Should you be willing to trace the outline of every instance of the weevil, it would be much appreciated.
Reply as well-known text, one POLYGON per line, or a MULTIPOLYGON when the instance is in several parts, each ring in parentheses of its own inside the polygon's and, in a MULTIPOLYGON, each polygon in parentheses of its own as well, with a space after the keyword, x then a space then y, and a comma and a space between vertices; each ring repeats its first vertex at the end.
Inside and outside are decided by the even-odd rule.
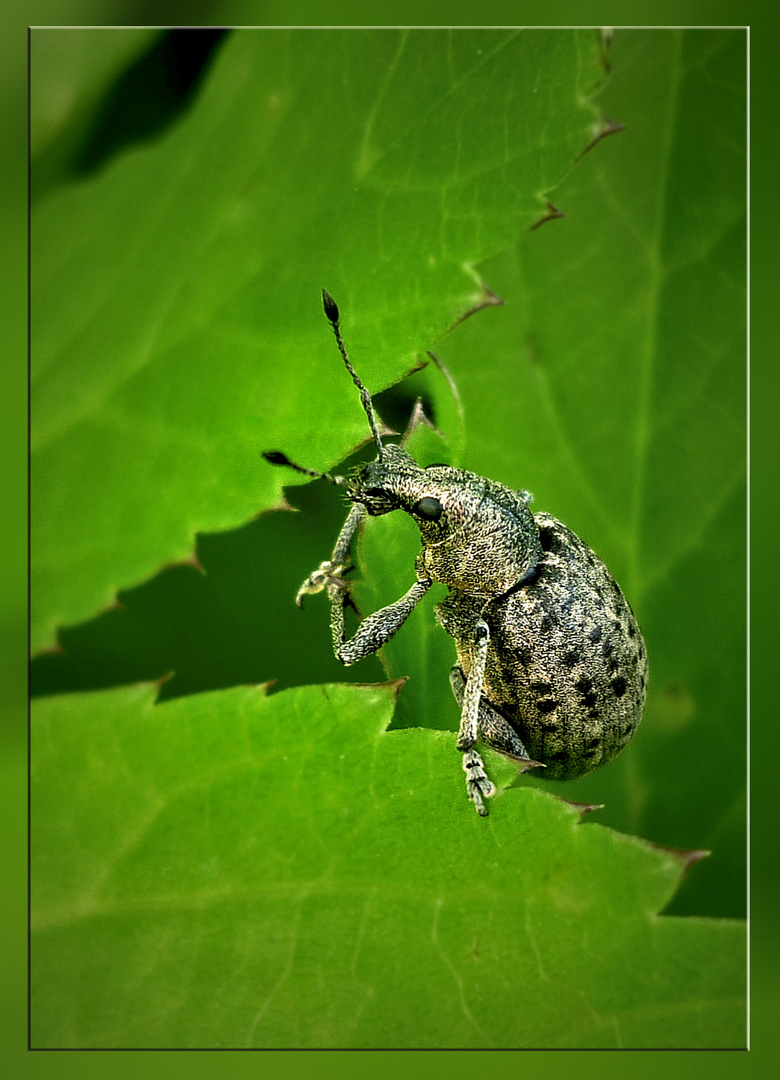
POLYGON ((481 816, 487 815, 486 799, 496 793, 477 747, 478 740, 514 760, 523 771, 544 766, 546 777, 564 781, 578 777, 615 758, 631 739, 641 719, 646 696, 648 669, 646 648, 633 611, 607 567, 579 537, 549 513, 532 513, 530 493, 442 463, 421 467, 401 445, 382 441, 371 398, 353 367, 343 341, 337 304, 323 289, 323 306, 345 366, 358 390, 377 450, 377 459, 360 467, 348 478, 304 468, 279 451, 265 452, 266 461, 345 487, 351 508, 330 556, 302 584, 295 599, 300 606, 305 594, 328 593, 334 654, 347 666, 380 649, 398 631, 435 582, 449 586, 449 594, 434 610, 437 621, 456 643, 457 662, 450 672, 451 687, 462 713, 455 747, 462 755, 467 794, 481 816), (362 620, 353 638, 345 638, 345 608, 350 605, 350 546, 363 521, 398 510, 407 513, 418 525, 423 545, 415 564, 416 579, 403 597, 362 620))

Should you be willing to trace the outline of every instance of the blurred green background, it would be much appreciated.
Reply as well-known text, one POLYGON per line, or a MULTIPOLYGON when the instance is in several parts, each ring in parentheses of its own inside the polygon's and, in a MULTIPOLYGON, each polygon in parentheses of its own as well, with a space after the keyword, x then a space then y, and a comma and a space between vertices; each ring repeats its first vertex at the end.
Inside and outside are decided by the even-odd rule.
MULTIPOLYGON (((617 773, 590 778, 570 797, 608 803, 603 820, 670 846, 711 848, 715 856, 695 869, 675 902, 680 913, 738 915, 744 912, 744 490, 741 259, 740 77, 739 34, 726 47, 699 36, 619 35, 600 107, 627 131, 598 145, 554 194, 568 215, 507 246, 499 241, 533 223, 533 206, 506 212, 506 191, 486 188, 487 226, 478 273, 508 305, 481 312, 436 346, 456 380, 466 414, 456 438, 454 405, 429 371, 377 402, 389 423, 421 392, 462 464, 535 491, 538 507, 559 514, 607 558, 638 611, 650 643, 654 694, 634 755, 617 773), (672 95, 667 75, 672 67, 679 80, 672 95)), ((47 695, 175 675, 162 686, 163 698, 276 677, 277 687, 340 678, 345 673, 328 657, 326 614, 312 603, 303 617, 288 604, 300 579, 327 551, 343 510, 315 486, 287 492, 302 514, 269 514, 229 532, 224 527, 262 505, 282 476, 250 478, 247 463, 273 430, 290 452, 325 467, 362 437, 360 415, 349 403, 349 387, 332 386, 332 414, 318 427, 325 395, 317 372, 330 363, 313 285, 333 222, 318 216, 302 230, 300 207, 289 215, 313 265, 305 269, 252 255, 252 243, 195 244, 196 258, 215 255, 219 280, 248 282, 219 300, 232 332, 181 340, 169 318, 171 299, 160 292, 170 251, 193 251, 188 200, 154 209, 155 179, 130 166, 134 206, 153 207, 158 230, 143 235, 121 290, 124 326, 113 311, 91 346, 96 361, 78 374, 106 402, 115 391, 112 369, 128 387, 160 346, 180 368, 199 363, 192 386, 210 386, 211 404, 221 401, 224 364, 238 352, 263 373, 262 396, 251 399, 266 427, 246 434, 237 454, 227 427, 246 381, 236 377, 229 410, 200 415, 198 400, 184 405, 212 431, 205 456, 192 429, 182 433, 181 466, 205 477, 195 501, 151 450, 140 484, 129 469, 128 490, 139 506, 152 499, 155 533, 138 563, 136 516, 104 511, 106 491, 93 476, 122 474, 123 461, 109 462, 100 430, 71 449, 87 473, 54 473, 45 527, 58 526, 50 549, 67 553, 67 587, 58 558, 46 557, 59 645, 33 662, 33 693, 47 695), (169 555, 180 563, 150 577, 160 538, 182 526, 169 555), (110 604, 112 579, 122 606, 81 622, 56 615, 110 604), (123 539, 109 555, 95 550, 93 526, 123 539), (186 561, 191 530, 205 520, 196 555, 207 576, 186 561), (317 387, 312 401, 289 398, 296 386, 317 387), (76 507, 69 504, 68 474, 80 476, 76 507), (107 371, 103 360, 112 341, 120 351, 107 371), (111 569, 130 554, 119 580, 111 569)), ((79 93, 66 124, 41 104, 41 126, 33 125, 33 207, 41 207, 44 279, 54 304, 42 324, 48 375, 44 415, 47 437, 67 437, 85 389, 57 359, 105 302, 101 261, 62 262, 96 212, 90 189, 65 214, 56 197, 79 177, 97 176, 130 147, 164 137, 198 102, 199 89, 231 41, 211 36, 192 75, 181 71, 147 102, 134 90, 133 73, 153 92, 155 70, 174 71, 175 41, 140 31, 85 65, 84 44, 45 70, 68 82, 69 62, 79 74, 79 93)), ((415 252, 380 233, 388 248, 384 276, 371 266, 374 247, 343 240, 353 264, 340 282, 350 320, 350 346, 369 385, 398 376, 479 293, 443 273, 428 284, 440 307, 420 296, 415 252)), ((447 639, 431 646, 443 657, 435 672, 413 669, 426 628, 388 661, 394 674, 412 674, 394 722, 454 727, 454 705, 432 716, 429 703, 445 681, 447 639)), ((129 446, 146 456, 180 383, 139 384, 133 413, 111 409, 105 431, 129 433, 129 446), (160 407, 145 433, 129 429, 152 400, 160 407)), ((209 267, 201 283, 175 295, 179 321, 210 327, 209 267)), ((191 189, 214 230, 215 181, 202 173, 191 189)), ((216 162, 221 138, 235 160, 237 141, 215 109, 209 135, 216 162)), ((425 173, 424 144, 402 180, 408 193, 425 173)), ((104 259, 128 246, 108 229, 97 238, 104 259)), ((125 213, 120 179, 107 185, 109 214, 125 213)), ((386 535, 365 554, 371 567, 397 542, 386 535)), ((383 677, 378 663, 346 674, 362 681, 383 677)), ((124 217, 125 234, 138 237, 138 218, 124 217)), ((251 235, 251 218, 226 225, 251 235)), ((60 99, 43 76, 36 89, 60 99)), ((381 180, 398 184, 398 163, 381 180)), ((366 582, 367 608, 376 585, 366 582)))

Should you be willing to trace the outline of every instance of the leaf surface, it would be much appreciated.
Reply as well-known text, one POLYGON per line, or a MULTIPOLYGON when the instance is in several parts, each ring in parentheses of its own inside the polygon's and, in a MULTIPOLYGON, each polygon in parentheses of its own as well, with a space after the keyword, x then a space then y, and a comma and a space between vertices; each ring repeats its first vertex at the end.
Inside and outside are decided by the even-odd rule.
MULTIPOLYGON (((392 1047, 739 1046, 744 1040, 741 994, 743 926, 736 922, 658 917, 684 870, 681 857, 581 820, 579 810, 531 788, 504 790, 484 820, 467 803, 453 733, 417 730, 387 732, 395 688, 333 685, 290 690, 267 698, 259 688, 200 695, 155 706, 152 686, 37 702, 33 730, 33 1045, 39 1047, 392 1047)), ((509 762, 491 754, 491 775, 504 787, 515 772, 509 762)))
POLYGON ((394 382, 430 343, 484 296, 470 266, 506 245, 545 213, 543 193, 560 181, 599 129, 599 114, 587 96, 605 72, 596 32, 305 31, 238 32, 222 47, 194 108, 161 138, 120 154, 92 179, 64 185, 38 204, 32 224, 32 426, 33 648, 52 647, 56 627, 83 620, 114 601, 117 589, 142 582, 164 564, 187 558, 198 532, 233 528, 279 500, 280 480, 258 456, 295 427, 285 450, 292 456, 328 464, 365 436, 360 411, 322 330, 319 290, 326 285, 346 313, 361 312, 352 347, 364 357, 363 378, 375 390, 394 382))
MULTIPOLYGON (((121 153, 92 179, 51 192, 35 209, 33 247, 33 643, 64 648, 32 665, 39 694, 168 676, 155 707, 149 687, 38 701, 34 721, 34 1036, 39 1045, 743 1046, 744 926, 658 912, 742 913, 744 901, 744 33, 720 31, 618 33, 611 52, 612 76, 594 105, 593 92, 604 71, 598 38, 588 32, 236 34, 226 42, 188 115, 154 142, 121 153), (295 588, 329 551, 346 511, 331 487, 303 485, 263 464, 259 451, 279 448, 314 468, 335 468, 368 434, 318 304, 322 284, 339 298, 350 355, 372 393, 392 385, 433 347, 440 360, 376 398, 380 416, 401 431, 417 393, 440 433, 417 431, 412 446, 422 461, 449 460, 536 494, 535 507, 558 514, 606 559, 638 613, 651 653, 651 696, 641 732, 617 763, 555 791, 578 802, 606 804, 600 820, 675 848, 712 850, 678 889, 685 859, 579 818, 528 776, 497 798, 486 822, 466 803, 453 734, 458 719, 445 674, 455 654, 426 599, 381 657, 389 675, 408 678, 394 709, 391 689, 335 687, 199 695, 200 690, 277 680, 277 688, 337 680, 323 597, 295 609, 295 588), (600 124, 601 109, 626 127, 575 163, 600 124), (481 280, 506 300, 443 332, 484 296, 481 280), (567 217, 529 231, 552 192, 567 217), (283 482, 300 513, 253 514, 280 506, 283 482), (118 596, 122 605, 76 627, 118 596), (161 566, 194 553, 200 564, 161 566)), ((408 589, 419 539, 409 521, 373 520, 358 544, 355 598, 365 614, 408 589)), ((382 677, 375 657, 346 673, 365 682, 382 677)), ((513 785, 513 767, 491 755, 491 776, 513 785)))
MULTIPOLYGON (((580 780, 553 786, 560 795, 585 803, 606 803, 610 824, 679 848, 710 848, 714 855, 691 874, 674 909, 692 913, 741 914, 745 911, 746 616, 746 397, 745 312, 744 33, 692 31, 681 35, 665 32, 619 35, 613 48, 611 79, 598 99, 607 114, 626 128, 595 146, 555 195, 568 217, 524 236, 513 248, 477 268, 506 304, 469 320, 436 348, 457 386, 464 413, 465 464, 476 472, 534 492, 533 508, 555 514, 592 546, 612 570, 637 614, 648 646, 651 690, 643 723, 631 746, 619 760, 580 780)), ((402 722, 453 728, 458 718, 444 678, 455 652, 426 604, 413 634, 399 634, 385 651, 389 675, 410 677, 398 706, 402 722)), ((371 591, 359 597, 367 612, 401 594, 411 582, 415 538, 387 519, 367 527, 359 568, 371 591), (396 562, 394 535, 407 545, 396 562)), ((551 786, 530 776, 522 782, 551 786)))

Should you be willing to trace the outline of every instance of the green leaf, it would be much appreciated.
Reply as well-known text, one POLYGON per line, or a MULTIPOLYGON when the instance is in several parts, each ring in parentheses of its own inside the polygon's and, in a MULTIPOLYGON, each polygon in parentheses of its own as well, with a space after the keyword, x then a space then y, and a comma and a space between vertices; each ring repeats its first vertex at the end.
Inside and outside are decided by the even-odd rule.
POLYGON ((33 731, 32 819, 36 840, 32 871, 32 1044, 36 1047, 682 1047, 743 1045, 744 927, 736 922, 658 917, 685 867, 682 857, 580 820, 580 810, 533 789, 506 789, 515 767, 493 754, 488 765, 501 788, 488 819, 479 819, 466 799, 454 733, 413 730, 385 733, 396 691, 390 685, 362 688, 334 685, 295 689, 266 698, 261 689, 239 689, 154 705, 154 688, 142 687, 36 703, 33 731))
POLYGON ((561 417, 568 433, 556 455, 529 451, 529 486, 597 548, 617 573, 640 617, 651 658, 651 698, 634 756, 623 774, 601 785, 587 779, 572 797, 626 807, 613 823, 677 846, 705 846, 716 854, 690 881, 686 911, 742 912, 745 893, 745 670, 746 464, 744 77, 744 34, 694 32, 683 36, 631 37, 604 104, 608 112, 619 99, 632 150, 619 158, 618 137, 607 144, 593 189, 572 190, 572 213, 580 194, 588 199, 592 227, 571 240, 583 258, 579 271, 563 273, 555 236, 534 269, 529 303, 535 313, 537 349, 563 368, 555 386, 540 393, 546 416, 561 417), (602 372, 587 388, 577 379, 594 355, 594 341, 557 328, 578 318, 577 311, 561 313, 561 297, 576 297, 587 278, 593 285, 583 304, 602 298, 609 314, 596 331, 610 340, 599 362, 602 372), (574 483, 543 477, 548 467, 560 477, 574 472, 574 483), (589 462, 583 484, 577 462, 589 462), (615 231, 603 223, 617 220, 626 224, 615 231))
MULTIPOLYGON (((277 686, 335 680, 324 597, 294 608, 295 587, 328 554, 345 512, 336 493, 265 467, 258 451, 279 448, 314 468, 335 468, 368 432, 318 305, 322 284, 339 299, 350 354, 372 392, 396 382, 432 345, 440 360, 377 399, 379 415, 400 429, 417 392, 442 435, 418 432, 413 447, 423 460, 450 460, 536 494, 535 508, 555 512, 607 559, 637 611, 651 652, 651 693, 642 729, 622 758, 586 779, 551 789, 577 802, 607 804, 599 819, 673 848, 712 850, 675 892, 686 859, 577 819, 528 776, 502 794, 481 823, 466 801, 453 738, 458 713, 446 683, 454 645, 436 626, 429 597, 383 653, 387 672, 406 678, 393 718, 389 735, 390 689, 330 687, 260 697, 242 690, 155 706, 147 689, 42 702, 34 723, 34 1036, 45 1045, 298 1045, 694 1046, 744 1045, 744 928, 737 923, 667 915, 744 911, 744 32, 618 32, 600 108, 624 128, 571 167, 595 132, 592 92, 602 69, 597 37, 587 32, 390 33, 236 34, 224 47, 189 116, 157 142, 120 156, 92 181, 52 194, 36 209, 34 271, 33 587, 35 643, 52 643, 55 627, 87 618, 119 592, 122 607, 58 634, 65 653, 35 662, 43 692, 165 676, 161 698, 278 678, 277 686), (504 300, 441 336, 466 308, 484 300, 480 279, 504 300), (568 216, 525 234, 556 182, 554 202, 568 216), (228 533, 257 510, 279 506, 282 481, 300 514, 266 514, 228 533), (173 567, 132 591, 162 563, 191 554, 196 529, 199 564, 173 567), (533 176, 513 149, 536 144, 533 176)), ((364 613, 395 598, 411 584, 418 536, 407 520, 372 520, 359 543, 356 597, 364 613)), ((365 682, 381 676, 374 657, 346 673, 365 682)), ((512 767, 491 755, 491 776, 513 785, 512 767)))
MULTIPOLYGON (((508 301, 469 320, 436 348, 458 387, 464 413, 466 467, 535 494, 534 508, 554 513, 596 550, 615 574, 640 619, 650 657, 650 694, 643 725, 621 759, 578 781, 552 785, 554 791, 582 803, 606 803, 609 824, 681 848, 704 847, 714 853, 686 882, 674 909, 681 912, 743 915, 745 908, 746 612, 745 121, 745 37, 743 32, 619 33, 611 52, 612 76, 598 103, 626 129, 599 143, 555 193, 568 218, 535 231, 477 269, 492 289, 508 301)), ((452 643, 437 628, 428 601, 384 651, 389 675, 410 679, 399 702, 399 722, 452 729, 458 722, 444 674, 455 659, 452 643)), ((413 581, 414 533, 390 517, 367 526, 361 551, 359 604, 366 613, 400 595, 413 581)), ((522 783, 552 786, 530 775, 522 783)))
POLYGON ((118 588, 140 583, 163 565, 190 556, 197 532, 235 527, 279 500, 280 480, 259 458, 294 427, 285 449, 290 455, 330 464, 365 436, 363 419, 324 332, 318 292, 327 285, 356 331, 351 340, 371 389, 389 385, 413 365, 415 355, 485 297, 471 266, 502 248, 546 213, 543 194, 559 182, 599 130, 600 116, 588 97, 605 72, 597 32, 286 31, 236 32, 223 46, 192 110, 162 138, 119 155, 94 178, 62 186, 37 205, 32 224, 32 521, 33 555, 32 641, 34 649, 53 646, 56 627, 85 619, 113 602, 118 588))

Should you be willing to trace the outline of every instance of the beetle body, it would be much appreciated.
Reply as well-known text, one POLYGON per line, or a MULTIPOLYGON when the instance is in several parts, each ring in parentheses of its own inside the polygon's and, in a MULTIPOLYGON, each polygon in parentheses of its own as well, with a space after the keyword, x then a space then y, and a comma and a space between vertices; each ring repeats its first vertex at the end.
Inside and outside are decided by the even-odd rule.
MULTIPOLYGON (((528 495, 466 471, 439 465, 422 468, 398 446, 386 446, 390 461, 370 463, 359 472, 347 491, 350 499, 365 506, 372 517, 400 508, 417 522, 423 545, 416 564, 418 579, 448 584, 451 594, 435 608, 437 621, 455 639, 458 663, 451 676, 456 696, 471 674, 475 650, 473 628, 480 617, 488 624, 489 640, 482 686, 483 706, 490 706, 517 733, 529 758, 545 766, 545 778, 566 780, 580 776, 615 757, 630 740, 642 716, 647 684, 647 653, 634 614, 614 578, 596 554, 570 530, 549 514, 531 514, 528 495)), ((492 735, 482 730, 482 741, 512 756, 512 742, 500 728, 492 735)))
MULTIPOLYGON (((461 680, 466 680, 471 672, 474 648, 465 630, 480 611, 489 625, 490 639, 482 692, 484 698, 517 732, 530 758, 545 765, 545 778, 560 780, 574 779, 613 759, 629 743, 642 717, 647 687, 647 654, 637 622, 617 583, 599 558, 574 534, 549 514, 534 516, 544 553, 531 578, 484 606, 482 598, 455 589, 436 609, 437 620, 456 640, 461 680)), ((502 751, 502 745, 484 736, 482 740, 502 751)))
POLYGON ((566 780, 578 777, 615 757, 630 740, 641 719, 646 694, 648 666, 644 642, 632 610, 606 566, 583 541, 551 515, 530 511, 530 495, 470 472, 443 465, 421 466, 400 446, 381 442, 370 398, 351 365, 342 341, 335 302, 324 292, 324 304, 346 366, 359 390, 379 454, 347 479, 302 468, 277 451, 266 453, 267 460, 344 486, 352 508, 331 555, 304 582, 297 596, 328 591, 334 652, 344 664, 352 664, 382 647, 399 629, 435 581, 449 586, 449 596, 434 609, 439 623, 455 640, 458 662, 449 675, 452 689, 462 711, 456 746, 462 752, 468 794, 481 815, 488 813, 483 801, 495 792, 476 747, 477 740, 519 761, 523 770, 544 766, 546 778, 566 780), (345 638, 344 611, 349 602, 350 543, 365 519, 397 511, 406 512, 418 525, 423 545, 415 563, 416 580, 404 596, 363 620, 351 640, 345 638))

